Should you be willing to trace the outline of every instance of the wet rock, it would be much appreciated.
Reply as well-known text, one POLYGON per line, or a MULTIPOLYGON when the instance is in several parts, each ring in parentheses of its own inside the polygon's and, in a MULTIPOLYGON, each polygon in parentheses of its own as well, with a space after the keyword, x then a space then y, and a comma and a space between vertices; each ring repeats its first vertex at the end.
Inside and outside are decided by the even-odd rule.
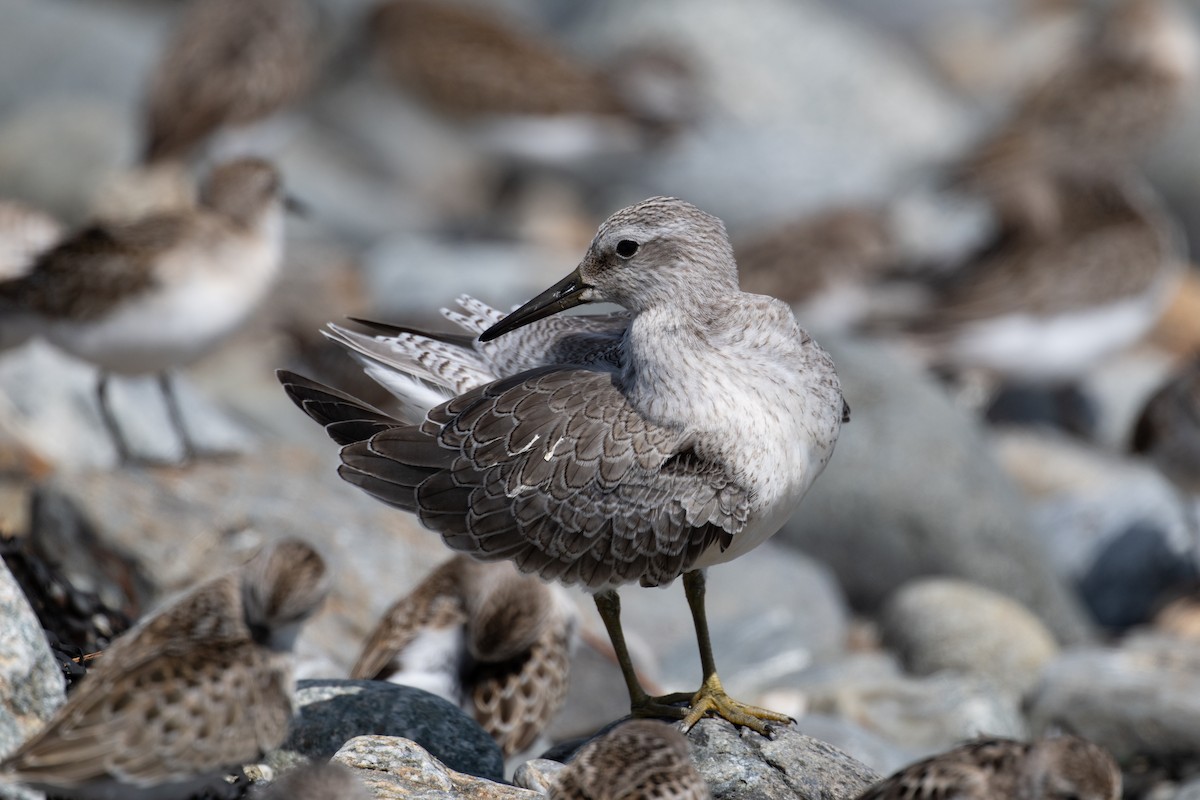
POLYGON ((927 675, 947 670, 984 676, 1020 692, 1032 685, 1044 665, 1057 655, 1058 648, 1053 637, 1040 620, 1018 603, 1003 595, 960 580, 932 578, 918 580, 901 587, 886 604, 882 617, 883 636, 886 643, 897 652, 908 670, 919 675, 927 675))
POLYGON ((928 376, 892 347, 825 336, 819 342, 833 354, 853 420, 844 427, 831 462, 776 540, 786 541, 831 566, 854 607, 872 613, 901 584, 923 575, 953 575, 1009 595, 1035 612, 1061 641, 1079 641, 1088 637, 1089 625, 1077 602, 1050 565, 1015 484, 1001 471, 977 422, 953 404, 928 376))
POLYGON ((1136 756, 1156 763, 1186 762, 1196 769, 1200 762, 1196 755, 1200 750, 1200 644, 1162 637, 1147 636, 1134 638, 1118 649, 1093 648, 1067 653, 1046 667, 1040 681, 1025 700, 1031 725, 1038 732, 1056 727, 1077 733, 1105 747, 1123 764, 1136 756))
POLYGON ((49 649, 37 619, 8 568, 0 560, 0 640, 5 644, 0 650, 0 757, 11 752, 40 728, 65 700, 64 683, 49 649))
POLYGON ((462 798, 477 798, 481 800, 535 800, 543 795, 523 789, 459 773, 448 767, 416 743, 400 737, 373 735, 357 737, 347 742, 334 756, 334 760, 351 768, 368 788, 375 800, 458 800, 462 798))
POLYGON ((279 750, 313 759, 329 759, 355 737, 373 735, 409 739, 426 749, 449 768, 475 776, 495 780, 503 779, 503 761, 499 748, 482 728, 453 704, 422 690, 380 681, 307 680, 298 682, 296 697, 297 712, 287 739, 279 750))

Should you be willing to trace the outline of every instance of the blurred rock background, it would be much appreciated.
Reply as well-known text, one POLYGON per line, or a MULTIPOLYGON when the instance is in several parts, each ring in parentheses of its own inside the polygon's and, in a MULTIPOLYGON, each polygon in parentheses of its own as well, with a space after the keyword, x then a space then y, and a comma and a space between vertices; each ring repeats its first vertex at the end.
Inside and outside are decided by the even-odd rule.
MULTIPOLYGON (((284 276, 261 312, 228 345, 181 375, 183 413, 196 440, 222 456, 183 465, 152 380, 119 380, 113 393, 117 414, 137 453, 162 465, 118 466, 92 399, 93 369, 36 341, 0 352, 0 532, 58 571, 73 589, 41 603, 43 629, 55 615, 92 620, 106 607, 134 618, 167 595, 236 563, 263 541, 298 533, 323 549, 339 579, 331 602, 304 632, 299 648, 302 678, 341 678, 378 615, 448 555, 436 536, 338 480, 336 449, 282 395, 272 371, 285 366, 337 384, 357 380, 355 366, 317 334, 322 323, 352 315, 413 324, 436 321, 436 310, 465 291, 501 309, 529 298, 574 266, 599 221, 619 206, 659 193, 682 197, 725 219, 734 242, 798 215, 897 197, 958 156, 1070 42, 1089 3, 973 0, 746 0, 621 0, 600 4, 526 0, 485 3, 592 64, 610 61, 631 46, 672 49, 693 68, 695 117, 661 141, 563 166, 530 169, 506 189, 511 163, 488 148, 472 126, 440 116, 390 82, 360 37, 369 0, 319 0, 323 76, 266 149, 309 214, 288 223, 284 276)), ((835 357, 853 414, 830 465, 785 531, 758 551, 711 573, 709 608, 717 658, 730 693, 795 715, 801 731, 836 745, 881 773, 979 733, 1024 737, 1057 727, 1092 737, 1122 759, 1129 797, 1180 798, 1200 771, 1196 591, 1199 498, 1127 448, 1144 401, 1200 349, 1200 276, 1191 268, 1152 335, 1089 371, 1079 383, 1092 434, 1080 439, 1033 401, 1021 405, 1017 421, 995 427, 960 402, 893 340, 832 331, 817 337, 835 357)), ((160 0, 0 0, 0 198, 19 200, 75 227, 98 214, 141 147, 140 108, 149 77, 183 3, 160 0)), ((694 689, 699 669, 682 592, 630 589, 622 592, 631 648, 646 679, 663 691, 694 689)), ((627 712, 625 690, 589 598, 577 596, 585 621, 568 705, 549 733, 557 741, 585 735, 627 712)), ((1200 103, 1191 101, 1139 161, 1185 240, 1200 242, 1200 103)), ((0 674, 0 692, 19 723, 0 731, 6 749, 57 701, 26 698, 18 669, 0 674)), ((911 223, 910 237, 941 237, 963 222, 953 205, 911 223)), ((0 620, 0 641, 28 641, 30 620, 15 614, 0 620)), ((103 646, 106 636, 94 633, 69 647, 103 646)))

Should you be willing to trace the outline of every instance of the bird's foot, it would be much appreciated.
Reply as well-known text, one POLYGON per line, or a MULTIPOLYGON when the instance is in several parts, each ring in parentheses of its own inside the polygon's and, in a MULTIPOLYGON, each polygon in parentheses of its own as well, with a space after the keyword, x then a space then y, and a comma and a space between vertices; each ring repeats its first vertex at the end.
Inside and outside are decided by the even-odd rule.
POLYGON ((631 716, 637 718, 682 719, 687 715, 692 694, 688 693, 676 693, 659 696, 643 695, 640 699, 634 700, 631 705, 631 716))
POLYGON ((682 730, 686 733, 702 718, 711 712, 735 725, 749 728, 764 736, 768 736, 771 729, 769 723, 773 722, 786 724, 795 721, 787 715, 734 700, 725 691, 717 675, 714 674, 706 678, 700 690, 690 698, 690 711, 683 717, 682 730))

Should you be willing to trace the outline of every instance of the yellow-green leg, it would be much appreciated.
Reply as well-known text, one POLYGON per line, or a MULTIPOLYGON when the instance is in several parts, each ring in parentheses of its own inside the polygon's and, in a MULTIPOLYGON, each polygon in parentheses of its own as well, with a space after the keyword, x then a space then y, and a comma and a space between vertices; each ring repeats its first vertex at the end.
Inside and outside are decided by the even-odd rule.
POLYGON ((712 712, 734 724, 750 728, 763 735, 769 734, 769 722, 787 723, 792 721, 789 716, 734 700, 725 692, 718 676, 713 655, 705 608, 706 577, 702 569, 684 573, 683 580, 685 593, 692 615, 699 646, 703 677, 702 688, 690 699, 690 710, 684 718, 682 726, 685 733, 708 713, 712 712))
POLYGON ((594 594, 594 601, 607 631, 630 696, 631 714, 635 717, 662 717, 680 719, 686 714, 687 708, 671 704, 690 700, 691 695, 685 693, 660 697, 653 697, 647 694, 638 680, 624 637, 620 621, 620 600, 615 590, 608 590, 594 594))

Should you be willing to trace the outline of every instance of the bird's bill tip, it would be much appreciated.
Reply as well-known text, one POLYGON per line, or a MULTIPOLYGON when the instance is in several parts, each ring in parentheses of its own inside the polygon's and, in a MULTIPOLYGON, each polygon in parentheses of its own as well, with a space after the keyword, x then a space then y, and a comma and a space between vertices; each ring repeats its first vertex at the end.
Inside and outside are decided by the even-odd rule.
POLYGON ((564 278, 514 311, 485 331, 479 337, 479 341, 484 342, 493 340, 504 334, 523 326, 578 305, 591 302, 583 297, 584 292, 591 287, 583 281, 578 268, 564 278))

